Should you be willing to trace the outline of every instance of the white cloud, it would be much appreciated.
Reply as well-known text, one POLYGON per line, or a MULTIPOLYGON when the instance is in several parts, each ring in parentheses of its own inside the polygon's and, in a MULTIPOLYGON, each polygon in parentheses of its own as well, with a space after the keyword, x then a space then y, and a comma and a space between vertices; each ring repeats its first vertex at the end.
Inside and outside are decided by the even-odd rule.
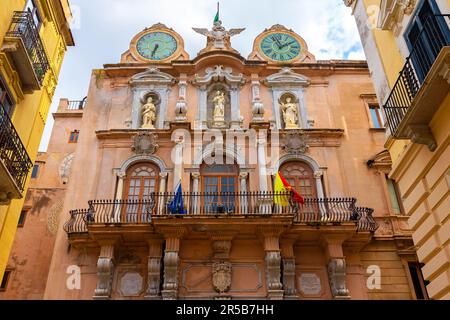
MULTIPOLYGON (((205 38, 193 31, 192 27, 211 27, 216 11, 217 0, 70 0, 71 4, 77 6, 77 19, 78 27, 73 31, 77 47, 70 48, 65 60, 51 110, 55 111, 60 97, 66 97, 72 100, 81 99, 86 95, 92 68, 101 68, 103 64, 119 62, 121 53, 126 51, 133 36, 145 28, 159 22, 163 23, 177 31, 184 39, 186 49, 192 60, 205 45, 205 38)), ((232 39, 232 45, 246 58, 252 50, 254 38, 266 28, 278 23, 292 29, 305 39, 311 52, 319 59, 364 59, 364 57, 355 23, 349 9, 344 6, 342 0, 275 0, 244 1, 240 0, 221 0, 221 19, 226 28, 246 27, 246 31, 232 39)), ((53 120, 49 117, 40 150, 46 150, 53 120)))

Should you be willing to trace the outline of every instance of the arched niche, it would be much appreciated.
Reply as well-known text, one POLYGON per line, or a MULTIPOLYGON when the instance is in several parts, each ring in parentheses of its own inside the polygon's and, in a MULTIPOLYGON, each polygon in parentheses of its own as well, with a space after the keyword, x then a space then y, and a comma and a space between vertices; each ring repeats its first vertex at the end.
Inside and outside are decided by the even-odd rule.
POLYGON ((149 103, 151 103, 156 107, 155 114, 155 118, 153 121, 153 125, 155 129, 158 125, 159 119, 161 117, 160 113, 161 107, 161 96, 155 91, 145 91, 141 93, 141 100, 140 98, 141 107, 139 121, 139 125, 138 123, 139 128, 141 128, 143 124, 144 120, 144 106, 149 103), (149 98, 152 98, 151 102, 149 100, 149 98))
POLYGON ((157 120, 154 126, 157 129, 163 129, 165 120, 167 119, 167 111, 170 89, 177 81, 174 77, 161 71, 155 67, 151 67, 143 72, 137 74, 132 77, 129 82, 133 96, 131 121, 132 119, 132 129, 136 129, 140 128, 142 121, 141 113, 143 100, 144 96, 152 93, 158 95, 159 99, 157 115, 157 120))
POLYGON ((302 118, 300 107, 299 108, 300 103, 299 99, 296 94, 290 91, 287 91, 280 94, 278 101, 278 106, 279 106, 281 129, 300 129, 304 122, 302 118), (291 106, 285 112, 289 114, 288 118, 289 117, 295 117, 295 122, 291 123, 285 119, 285 113, 283 112, 282 105, 286 106, 291 103, 291 106))
POLYGON ((296 73, 287 67, 280 71, 267 77, 263 82, 266 86, 270 88, 272 92, 273 102, 273 112, 276 128, 283 129, 282 116, 279 102, 282 95, 289 93, 295 95, 298 107, 299 121, 299 129, 309 129, 306 103, 304 97, 306 88, 310 86, 310 79, 305 76, 296 73))
POLYGON ((207 120, 208 118, 207 124, 208 128, 228 128, 231 121, 231 97, 230 90, 229 86, 222 82, 218 82, 210 85, 207 91, 207 120), (214 112, 215 110, 214 99, 219 92, 224 94, 225 99, 224 108, 224 123, 222 124, 214 121, 214 112))

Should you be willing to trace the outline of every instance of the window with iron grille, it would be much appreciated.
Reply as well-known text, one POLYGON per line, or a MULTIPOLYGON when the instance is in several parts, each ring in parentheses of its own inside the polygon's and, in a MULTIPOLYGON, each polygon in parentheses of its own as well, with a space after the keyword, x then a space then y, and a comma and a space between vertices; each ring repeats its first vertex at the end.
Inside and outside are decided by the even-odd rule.
POLYGON ((3 107, 3 108, 10 118, 11 118, 14 111, 15 106, 7 88, 2 78, 0 76, 0 106, 3 107))
POLYGON ((33 18, 33 20, 38 30, 39 30, 40 27, 42 22, 41 16, 39 12, 39 10, 36 4, 36 0, 28 0, 25 7, 25 11, 26 11, 30 12, 33 18))

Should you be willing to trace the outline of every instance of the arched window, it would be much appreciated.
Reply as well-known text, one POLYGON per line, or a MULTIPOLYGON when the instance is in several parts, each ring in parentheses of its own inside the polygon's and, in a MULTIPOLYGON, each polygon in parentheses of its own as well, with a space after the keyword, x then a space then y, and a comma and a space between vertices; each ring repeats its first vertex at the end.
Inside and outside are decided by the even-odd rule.
POLYGON ((127 174, 126 186, 124 191, 125 195, 124 199, 133 200, 144 200, 149 197, 151 193, 158 191, 158 186, 159 168, 151 163, 141 163, 134 165, 128 169, 127 174))
POLYGON ((292 187, 304 197, 309 198, 317 198, 317 191, 316 184, 313 171, 311 167, 307 164, 303 162, 297 161, 285 163, 281 166, 280 171, 285 178, 292 187))
POLYGON ((236 198, 234 194, 238 191, 238 166, 235 164, 231 165, 225 164, 217 164, 209 165, 203 164, 201 167, 201 173, 202 191, 211 195, 206 195, 203 200, 203 204, 205 211, 221 213, 231 212, 235 210, 236 204, 236 198))

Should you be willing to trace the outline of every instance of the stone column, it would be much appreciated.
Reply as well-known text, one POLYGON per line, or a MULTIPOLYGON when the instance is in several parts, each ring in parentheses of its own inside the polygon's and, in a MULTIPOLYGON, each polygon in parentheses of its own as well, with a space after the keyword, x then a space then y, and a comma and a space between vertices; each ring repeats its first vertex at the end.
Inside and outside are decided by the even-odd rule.
MULTIPOLYGON (((315 171, 314 173, 314 177, 316 181, 316 185, 317 193, 318 198, 323 198, 325 197, 323 187, 322 180, 323 172, 321 171, 315 171)), ((319 202, 319 208, 320 216, 322 217, 326 217, 327 211, 326 213, 326 208, 324 208, 319 202)))
POLYGON ((279 242, 279 237, 282 231, 282 228, 272 227, 264 228, 262 231, 264 238, 265 261, 266 265, 266 270, 267 288, 268 292, 267 297, 270 300, 279 300, 283 299, 283 293, 281 279, 281 256, 279 242))
POLYGON ((162 240, 156 239, 148 240, 149 249, 148 264, 148 281, 146 294, 145 299, 150 300, 157 300, 161 299, 160 290, 161 269, 162 249, 162 240))
POLYGON ((199 212, 200 206, 199 207, 200 196, 197 194, 201 191, 199 191, 199 186, 200 178, 201 176, 199 172, 193 172, 195 173, 191 173, 191 174, 193 181, 193 191, 192 189, 193 194, 192 199, 193 203, 192 207, 193 211, 193 214, 197 214, 201 213, 199 212))
POLYGON ((159 186, 159 197, 157 198, 158 202, 158 214, 160 215, 164 213, 164 208, 166 200, 164 196, 164 194, 166 191, 166 189, 168 174, 167 172, 161 172, 159 175, 160 179, 159 186))
POLYGON ((293 248, 295 240, 290 239, 286 239, 281 242, 281 249, 283 268, 282 280, 285 298, 297 298, 296 290, 295 286, 296 268, 296 264, 294 252, 293 248))
POLYGON ((315 171, 314 173, 314 177, 316 180, 316 186, 318 198, 323 198, 325 197, 323 187, 322 180, 323 172, 321 171, 315 171))
POLYGON ((259 175, 260 181, 260 191, 268 191, 267 177, 266 158, 266 146, 267 144, 266 137, 258 137, 257 144, 259 145, 257 146, 258 156, 259 175))
POLYGON ((240 113, 239 100, 239 89, 237 86, 233 86, 230 91, 231 117, 231 124, 230 129, 233 130, 240 130, 242 129, 241 125, 242 121, 240 113))
POLYGON ((166 244, 164 258, 164 281, 163 285, 162 298, 165 300, 176 300, 178 296, 178 277, 179 255, 180 241, 185 231, 184 228, 176 227, 168 228, 162 231, 164 234, 166 240, 166 244))
MULTIPOLYGON (((268 192, 268 184, 267 182, 268 176, 266 164, 266 146, 267 144, 266 137, 261 137, 261 131, 257 140, 258 146, 257 145, 258 156, 259 178, 260 192, 268 192)), ((271 198, 266 196, 259 196, 258 200, 259 214, 272 214, 272 206, 273 202, 271 198)))
POLYGON ((101 247, 99 256, 97 264, 97 286, 94 293, 93 299, 100 300, 106 300, 110 299, 112 288, 112 284, 114 273, 114 258, 115 240, 103 240, 99 242, 101 247))
POLYGON ((240 207, 241 207, 240 213, 243 214, 247 214, 248 212, 248 198, 247 191, 248 193, 247 185, 247 181, 249 173, 247 172, 241 172, 239 176, 240 182, 240 189, 241 195, 239 199, 238 199, 240 207))
POLYGON ((198 110, 197 123, 195 127, 197 129, 207 129, 207 93, 206 86, 202 86, 200 87, 199 87, 197 92, 198 96, 198 110))
POLYGON ((183 154, 184 140, 182 139, 178 139, 180 140, 175 141, 175 147, 174 145, 175 151, 173 155, 174 157, 174 165, 173 184, 173 188, 177 188, 176 187, 178 183, 181 179, 182 172, 183 158, 183 154))
MULTIPOLYGON (((120 172, 117 174, 118 180, 118 181, 116 193, 116 198, 117 202, 118 202, 123 199, 124 188, 124 184, 126 177, 126 176, 125 172, 120 172)), ((121 221, 121 217, 122 205, 116 205, 114 208, 114 222, 118 223, 119 222, 121 221)))
POLYGON ((324 248, 327 257, 328 265, 328 274, 330 286, 332 294, 335 299, 350 299, 349 291, 346 287, 346 261, 343 252, 342 245, 346 238, 346 235, 335 235, 331 234, 322 236, 322 244, 324 248))

